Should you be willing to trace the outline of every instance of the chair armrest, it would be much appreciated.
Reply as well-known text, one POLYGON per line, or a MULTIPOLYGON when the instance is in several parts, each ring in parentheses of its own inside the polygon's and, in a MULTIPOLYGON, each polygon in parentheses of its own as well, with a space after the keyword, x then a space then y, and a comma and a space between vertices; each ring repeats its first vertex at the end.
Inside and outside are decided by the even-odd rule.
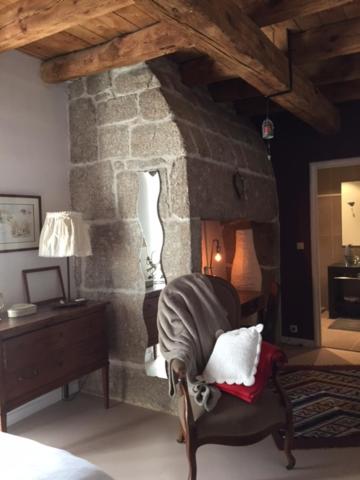
POLYGON ((186 366, 184 362, 176 358, 171 362, 171 367, 176 376, 181 380, 186 379, 186 366))

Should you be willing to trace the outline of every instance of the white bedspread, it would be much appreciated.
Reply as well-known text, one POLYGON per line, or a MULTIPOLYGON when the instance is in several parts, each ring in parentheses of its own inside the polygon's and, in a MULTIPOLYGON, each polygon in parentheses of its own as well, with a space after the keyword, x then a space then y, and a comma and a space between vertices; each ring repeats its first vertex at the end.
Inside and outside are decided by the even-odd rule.
POLYGON ((64 450, 49 447, 34 441, 24 438, 0 432, 0 476, 1 480, 112 480, 109 476, 87 461, 75 456, 64 450))

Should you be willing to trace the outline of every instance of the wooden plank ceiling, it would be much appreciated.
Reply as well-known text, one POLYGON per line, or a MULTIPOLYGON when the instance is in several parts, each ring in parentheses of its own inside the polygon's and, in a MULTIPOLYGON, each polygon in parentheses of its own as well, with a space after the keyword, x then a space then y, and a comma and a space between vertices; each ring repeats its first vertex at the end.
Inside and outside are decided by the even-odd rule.
POLYGON ((335 104, 360 98, 360 0, 181 0, 0 0, 0 52, 17 49, 43 60, 42 76, 45 81, 53 83, 170 54, 180 66, 184 82, 190 86, 207 85, 216 102, 234 102, 238 113, 251 116, 263 113, 265 106, 264 96, 288 90, 289 82, 288 54, 291 58, 293 82, 291 92, 271 98, 277 109, 287 109, 322 133, 333 133, 339 128, 339 118, 335 104))

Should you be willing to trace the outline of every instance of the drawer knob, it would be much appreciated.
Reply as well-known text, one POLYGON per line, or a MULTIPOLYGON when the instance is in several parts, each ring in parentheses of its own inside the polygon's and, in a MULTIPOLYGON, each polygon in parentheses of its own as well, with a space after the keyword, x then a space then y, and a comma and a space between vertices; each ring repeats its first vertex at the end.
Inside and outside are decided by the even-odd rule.
POLYGON ((39 375, 39 369, 35 368, 27 375, 23 375, 18 377, 18 381, 30 380, 31 379, 39 375))

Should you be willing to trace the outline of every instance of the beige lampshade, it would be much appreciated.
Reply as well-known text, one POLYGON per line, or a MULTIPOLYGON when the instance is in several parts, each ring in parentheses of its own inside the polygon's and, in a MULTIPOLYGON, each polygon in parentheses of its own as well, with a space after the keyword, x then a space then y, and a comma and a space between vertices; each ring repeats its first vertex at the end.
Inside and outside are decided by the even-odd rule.
POLYGON ((261 291, 262 281, 262 276, 260 266, 257 257, 255 249, 252 229, 236 230, 236 241, 235 254, 232 267, 231 276, 231 282, 238 290, 261 291))
POLYGON ((53 212, 47 213, 43 227, 40 235, 39 246, 39 256, 46 257, 71 257, 69 256, 83 257, 92 255, 92 250, 90 241, 89 228, 87 224, 83 219, 81 213, 70 211, 64 211, 62 212, 53 212))

